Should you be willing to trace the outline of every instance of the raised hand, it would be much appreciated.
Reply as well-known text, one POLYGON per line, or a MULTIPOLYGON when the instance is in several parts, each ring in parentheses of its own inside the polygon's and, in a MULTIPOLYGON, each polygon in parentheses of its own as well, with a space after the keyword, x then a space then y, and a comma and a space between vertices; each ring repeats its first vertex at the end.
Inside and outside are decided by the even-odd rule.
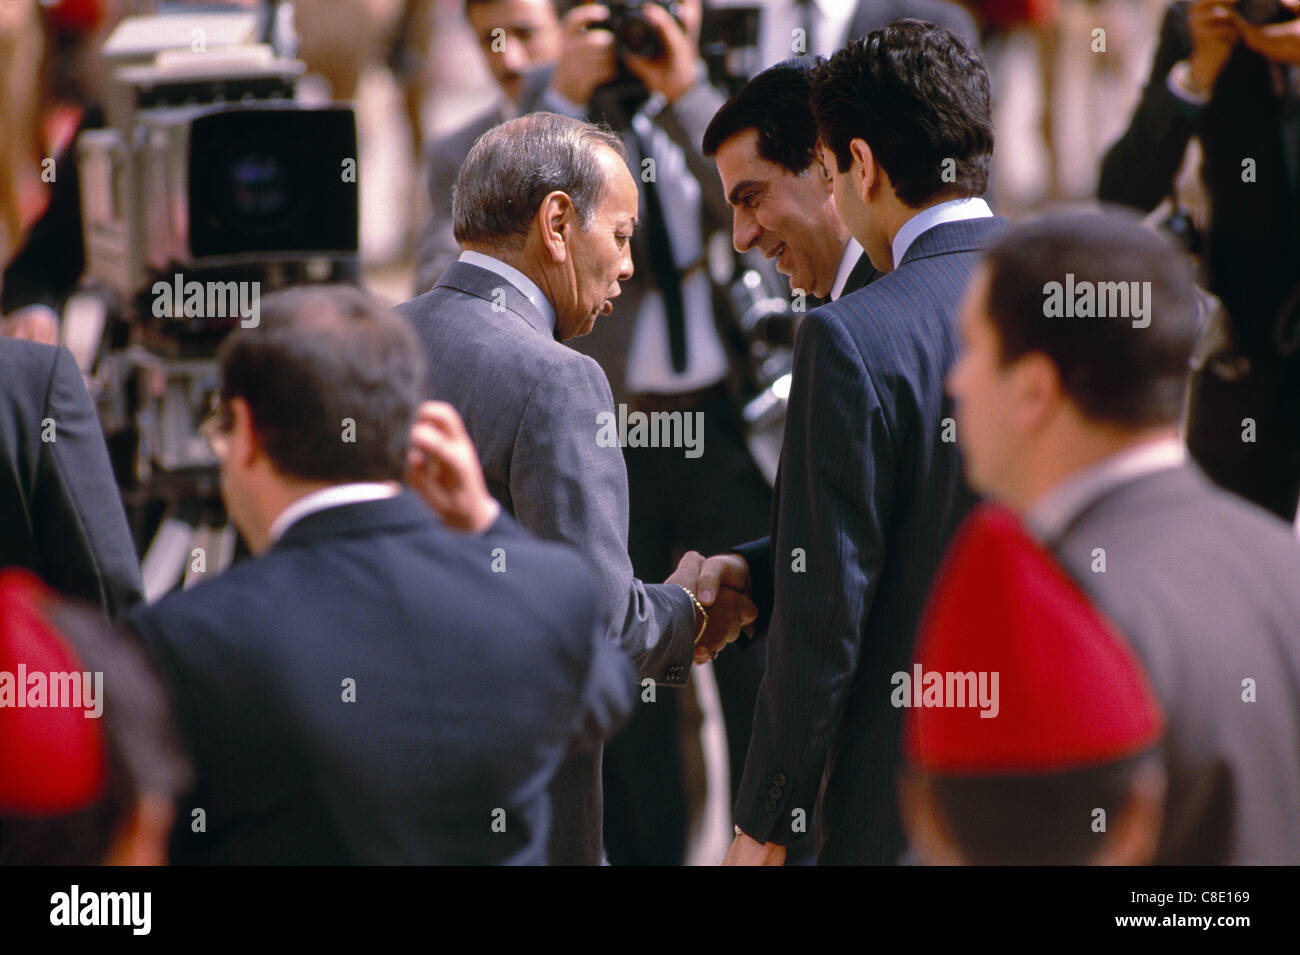
POLYGON ((487 490, 484 477, 475 449, 460 417, 452 406, 444 402, 430 401, 421 404, 412 428, 406 482, 437 514, 444 524, 458 530, 480 533, 496 522, 501 507, 487 490))
POLYGON ((561 53, 551 80, 552 89, 573 103, 585 107, 597 87, 614 79, 617 74, 617 61, 614 35, 607 30, 598 28, 609 16, 608 7, 592 3, 575 7, 566 14, 561 23, 564 39, 561 53))
MULTIPOLYGON (((1294 65, 1300 62, 1300 19, 1294 19, 1278 23, 1252 24, 1236 13, 1234 7, 1233 20, 1243 42, 1257 53, 1274 62, 1294 65)), ((1295 0, 1279 0, 1292 16, 1300 12, 1300 3, 1295 0)))
POLYGON ((679 5, 681 24, 664 8, 653 3, 642 8, 642 14, 659 35, 663 51, 660 57, 654 60, 628 53, 623 56, 628 69, 652 91, 660 93, 670 105, 691 88, 699 78, 700 57, 697 51, 702 12, 700 0, 684 0, 679 5))
POLYGON ((1192 53, 1189 59, 1191 80, 1195 87, 1206 95, 1210 94, 1239 37, 1237 23, 1234 19, 1236 0, 1196 0, 1188 12, 1188 24, 1192 41, 1192 53))

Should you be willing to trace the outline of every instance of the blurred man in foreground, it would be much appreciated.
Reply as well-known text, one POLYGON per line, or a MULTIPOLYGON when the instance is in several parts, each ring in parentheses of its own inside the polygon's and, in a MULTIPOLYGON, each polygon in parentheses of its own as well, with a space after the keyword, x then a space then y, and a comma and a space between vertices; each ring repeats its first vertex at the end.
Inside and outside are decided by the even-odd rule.
POLYGON ((0 571, 0 766, 0 863, 10 865, 166 864, 168 838, 175 816, 174 799, 187 788, 193 776, 173 725, 170 703, 139 645, 109 627, 97 613, 62 600, 27 570, 0 571))
POLYGON ((570 749, 598 745, 630 711, 634 686, 628 661, 605 641, 589 567, 567 549, 535 541, 494 508, 468 520, 478 537, 448 531, 401 482, 414 458, 409 444, 425 373, 418 341, 405 321, 354 288, 314 286, 264 298, 260 326, 237 331, 220 350, 220 403, 205 428, 221 466, 222 497, 255 558, 130 616, 175 692, 179 720, 197 764, 197 787, 183 806, 173 841, 173 861, 195 863, 394 863, 439 864, 544 863, 551 813, 547 785, 570 749))
POLYGON ((987 504, 972 514, 955 539, 932 592, 912 667, 893 675, 891 703, 906 710, 905 737, 906 767, 901 777, 900 802, 911 846, 926 863, 992 865, 1149 864, 1157 849, 1165 781, 1157 750, 1165 720, 1136 653, 1007 508, 987 504))
POLYGON ((1197 305, 1187 260, 1129 215, 1090 212, 1058 215, 1023 225, 990 250, 972 280, 961 309, 962 354, 948 381, 956 406, 958 440, 971 484, 1010 506, 1137 649, 1169 718, 1166 749, 1168 797, 1157 864, 1295 864, 1300 861, 1300 750, 1300 603, 1300 543, 1280 519, 1214 486, 1187 460, 1177 432, 1187 382, 1187 364, 1197 332, 1197 305))

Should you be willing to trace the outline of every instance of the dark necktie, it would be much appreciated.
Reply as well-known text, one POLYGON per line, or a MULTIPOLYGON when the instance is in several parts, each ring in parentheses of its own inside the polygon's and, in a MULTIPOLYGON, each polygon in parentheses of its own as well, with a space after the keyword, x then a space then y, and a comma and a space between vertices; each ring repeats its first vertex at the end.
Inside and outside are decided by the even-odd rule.
MULTIPOLYGON (((657 175, 657 168, 655 177, 644 183, 646 202, 646 233, 651 271, 664 301, 667 319, 671 362, 674 373, 681 374, 687 368, 687 352, 683 300, 679 273, 673 253, 664 212, 654 179, 657 175)), ((640 153, 644 159, 648 154, 647 144, 637 136, 640 153)))

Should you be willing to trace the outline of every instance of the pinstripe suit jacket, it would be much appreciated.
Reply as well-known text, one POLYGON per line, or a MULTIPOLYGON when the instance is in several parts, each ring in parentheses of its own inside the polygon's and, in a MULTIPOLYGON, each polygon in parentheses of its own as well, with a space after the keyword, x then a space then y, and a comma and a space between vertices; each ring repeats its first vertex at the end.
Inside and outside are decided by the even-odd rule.
MULTIPOLYGON (((896 269, 850 295, 809 313, 797 333, 792 387, 776 494, 770 562, 774 590, 765 675, 756 705, 754 731, 736 806, 736 822, 755 840, 788 843, 802 836, 801 824, 818 805, 820 863, 891 864, 904 848, 894 783, 900 759, 901 712, 890 704, 891 674, 909 669, 915 631, 933 575, 952 534, 974 501, 961 476, 957 449, 941 422, 952 413, 943 382, 957 352, 956 309, 980 250, 1007 226, 1004 219, 988 218, 940 224, 917 237, 896 269)), ((762 577, 762 559, 750 549, 753 575, 762 577)))
MULTIPOLYGON (((522 293, 492 271, 456 261, 431 290, 398 308, 414 325, 425 347, 430 369, 429 395, 452 404, 464 419, 482 464, 489 490, 518 522, 541 538, 567 543, 583 553, 598 571, 607 635, 637 662, 640 675, 668 685, 685 685, 693 658, 696 611, 687 594, 676 585, 646 584, 635 578, 627 550, 629 512, 627 474, 621 448, 598 445, 598 413, 615 410, 609 383, 597 362, 556 341, 545 319, 522 293)), ((572 758, 562 769, 551 789, 555 815, 550 848, 551 861, 560 864, 599 864, 601 849, 600 754, 572 758)))

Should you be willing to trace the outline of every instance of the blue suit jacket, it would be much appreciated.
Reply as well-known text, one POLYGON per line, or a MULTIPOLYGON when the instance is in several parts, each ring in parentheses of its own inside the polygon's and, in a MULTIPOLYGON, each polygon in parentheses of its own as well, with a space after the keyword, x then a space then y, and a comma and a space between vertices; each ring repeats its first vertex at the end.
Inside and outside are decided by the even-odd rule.
POLYGON ((171 858, 178 863, 369 864, 545 864, 550 812, 548 785, 571 746, 597 745, 629 714, 636 690, 631 665, 603 636, 591 570, 572 550, 535 540, 505 517, 478 539, 445 530, 419 500, 406 492, 395 498, 336 507, 302 517, 265 555, 129 616, 173 689, 178 717, 196 764, 197 788, 180 802, 171 858), (205 810, 206 832, 192 831, 196 808, 205 810), (345 701, 350 679, 356 701, 345 701))
POLYGON ((890 704, 891 674, 909 668, 914 637, 929 585, 951 536, 975 500, 962 479, 954 434, 942 422, 952 414, 943 381, 957 354, 956 308, 979 253, 1007 224, 1002 218, 943 223, 917 237, 896 269, 846 297, 809 313, 796 336, 793 380, 775 500, 772 542, 742 549, 751 562, 756 598, 771 605, 766 671, 756 706, 754 729, 736 809, 736 822, 756 840, 789 843, 801 836, 825 780, 825 793, 818 811, 820 863, 886 864, 895 862, 904 846, 894 786, 900 757, 901 713, 890 704))

